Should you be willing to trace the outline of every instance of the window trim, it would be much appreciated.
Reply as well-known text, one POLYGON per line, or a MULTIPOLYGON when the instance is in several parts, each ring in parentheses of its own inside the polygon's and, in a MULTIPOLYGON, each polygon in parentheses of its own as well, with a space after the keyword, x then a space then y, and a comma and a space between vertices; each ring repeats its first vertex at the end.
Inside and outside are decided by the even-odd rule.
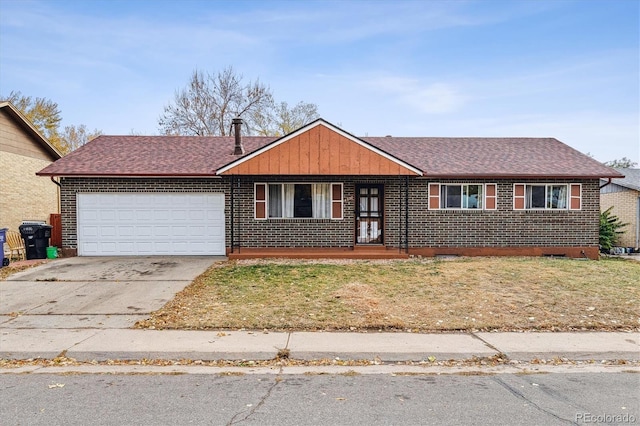
POLYGON ((536 212, 557 211, 578 211, 582 209, 582 183, 560 182, 537 182, 525 183, 519 182, 513 184, 513 210, 520 211, 532 211, 536 212), (566 207, 562 208, 551 208, 547 207, 548 192, 548 188, 555 186, 566 186, 566 207), (527 208, 527 188, 533 186, 545 186, 544 207, 527 208), (577 188, 577 195, 573 194, 574 188, 577 188), (574 202, 577 203, 578 208, 574 208, 574 202))
POLYGON ((280 182, 254 182, 254 220, 282 220, 311 221, 334 220, 344 220, 344 184, 340 182, 298 182, 284 181, 280 182), (311 185, 326 184, 330 186, 329 209, 329 217, 324 218, 306 217, 269 217, 269 185, 273 185, 284 185, 288 184, 297 185, 311 185), (263 185, 265 189, 265 200, 256 200, 257 193, 256 188, 259 185, 263 185), (257 217, 258 203, 264 203, 265 217, 257 217), (334 186, 339 186, 340 190, 341 200, 336 200, 333 196, 334 186), (340 207, 340 217, 334 216, 334 205, 339 203, 340 207))
MULTIPOLYGON (((498 187, 496 183, 456 182, 430 182, 428 185, 428 199, 427 206, 428 210, 457 211, 477 211, 492 211, 497 210, 498 191, 498 187), (441 206, 442 199, 441 194, 442 186, 482 186, 482 208, 466 208, 462 207, 456 208, 449 208, 441 206), (493 186, 495 195, 487 196, 487 186, 493 186), (488 209, 487 205, 488 198, 492 200, 493 207, 488 209)), ((463 191, 461 187, 461 193, 463 191)))

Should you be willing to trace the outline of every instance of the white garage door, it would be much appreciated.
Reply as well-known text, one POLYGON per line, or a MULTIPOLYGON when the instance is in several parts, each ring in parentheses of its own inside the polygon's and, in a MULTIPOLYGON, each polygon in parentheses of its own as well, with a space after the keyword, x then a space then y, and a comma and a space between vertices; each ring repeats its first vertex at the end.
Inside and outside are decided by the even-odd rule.
POLYGON ((83 256, 161 255, 225 255, 225 243, 224 194, 198 193, 93 193, 77 195, 77 221, 78 255, 83 256))

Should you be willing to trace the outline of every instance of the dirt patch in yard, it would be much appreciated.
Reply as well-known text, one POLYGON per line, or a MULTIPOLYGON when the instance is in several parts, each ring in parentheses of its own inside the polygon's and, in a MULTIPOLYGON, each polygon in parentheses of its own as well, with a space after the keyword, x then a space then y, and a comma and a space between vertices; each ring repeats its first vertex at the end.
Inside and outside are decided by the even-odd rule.
POLYGON ((597 261, 537 258, 460 258, 447 260, 429 259, 392 260, 380 261, 344 260, 305 261, 295 260, 268 260, 234 261, 214 265, 149 319, 136 324, 139 328, 174 329, 341 330, 362 331, 371 330, 424 332, 466 330, 541 330, 556 331, 579 330, 638 330, 640 326, 640 263, 613 259, 597 261))

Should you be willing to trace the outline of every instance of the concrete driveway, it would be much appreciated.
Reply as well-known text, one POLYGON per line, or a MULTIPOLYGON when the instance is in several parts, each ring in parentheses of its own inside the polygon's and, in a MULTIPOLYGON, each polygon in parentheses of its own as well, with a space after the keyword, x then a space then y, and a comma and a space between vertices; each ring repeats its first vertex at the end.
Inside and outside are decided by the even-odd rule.
POLYGON ((216 261, 224 261, 225 257, 205 256, 148 256, 144 257, 75 257, 56 260, 11 276, 5 281, 0 281, 0 328, 128 328, 165 304, 216 261))

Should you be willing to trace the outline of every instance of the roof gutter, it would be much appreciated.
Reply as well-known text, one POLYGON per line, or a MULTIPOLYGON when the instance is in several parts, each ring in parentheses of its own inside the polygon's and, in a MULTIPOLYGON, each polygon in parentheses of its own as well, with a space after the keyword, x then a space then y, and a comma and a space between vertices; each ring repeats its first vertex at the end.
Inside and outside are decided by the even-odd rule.
POLYGON ((111 174, 72 174, 62 173, 58 174, 42 173, 35 173, 39 176, 59 177, 78 178, 165 178, 174 179, 187 178, 220 179, 222 176, 213 175, 209 174, 205 175, 199 174, 187 174, 177 175, 173 174, 169 175, 153 174, 121 174, 117 175, 111 174))

